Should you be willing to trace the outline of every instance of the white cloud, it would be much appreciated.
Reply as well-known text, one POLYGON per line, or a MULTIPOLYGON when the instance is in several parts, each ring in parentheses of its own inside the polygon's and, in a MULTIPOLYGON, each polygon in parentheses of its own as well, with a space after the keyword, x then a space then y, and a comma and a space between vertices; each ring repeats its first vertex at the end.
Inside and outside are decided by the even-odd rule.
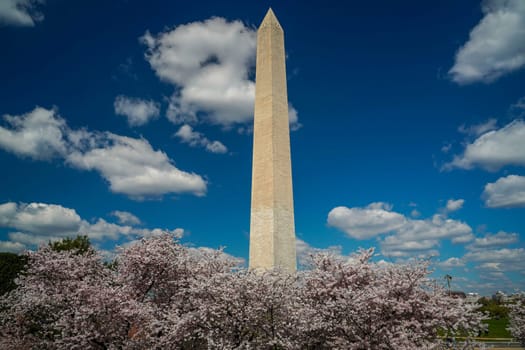
MULTIPOLYGON (((147 31, 141 39, 147 47, 146 58, 159 78, 174 85, 176 89, 170 100, 167 112, 168 119, 176 124, 193 124, 199 121, 204 121, 228 127, 234 124, 242 124, 252 122, 255 96, 255 82, 250 79, 255 65, 256 43, 256 31, 239 21, 228 22, 223 18, 214 17, 205 21, 188 23, 154 36, 147 31)), ((302 126, 298 121, 296 108, 289 105, 289 117, 291 130, 296 130, 302 126)))
MULTIPOLYGON (((9 232, 8 236, 11 242, 24 245, 24 247, 37 245, 46 244, 51 241, 55 241, 65 238, 63 237, 49 235, 45 235, 29 234, 21 232, 9 232)), ((72 232, 71 236, 75 235, 72 232)))
POLYGON ((81 223, 81 217, 72 209, 65 208, 59 205, 39 203, 20 204, 9 202, 0 205, 0 226, 7 227, 26 232, 31 232, 37 234, 63 236, 78 231, 81 223))
POLYGON ((481 262, 504 263, 522 263, 525 269, 525 248, 519 248, 513 249, 503 248, 505 249, 493 250, 478 250, 469 252, 465 254, 464 258, 469 261, 481 262))
POLYGON ((522 119, 513 121, 499 130, 494 130, 487 132, 476 139, 474 142, 467 144, 465 149, 462 155, 456 155, 452 161, 443 167, 444 170, 449 170, 455 168, 470 169, 476 166, 492 171, 497 170, 506 165, 512 165, 525 166, 525 123, 522 119))
POLYGON ((381 241, 381 246, 383 254, 391 256, 397 256, 404 255, 408 252, 413 251, 420 251, 429 250, 437 246, 440 242, 436 239, 428 239, 412 240, 408 240, 402 235, 393 235, 387 237, 381 241), (401 251, 404 254, 400 254, 401 251))
POLYGON ((455 62, 449 73, 455 83, 464 84, 476 82, 491 82, 506 74, 522 68, 525 64, 525 16, 525 2, 521 0, 484 0, 482 6, 484 16, 478 24, 470 32, 469 40, 456 52, 455 62))
MULTIPOLYGON (((45 244, 50 241, 55 241, 67 237, 74 237, 78 235, 87 235, 91 240, 101 241, 105 239, 117 240, 123 237, 129 239, 156 236, 166 232, 181 238, 185 230, 178 228, 174 230, 139 228, 131 224, 120 225, 108 222, 100 218, 92 222, 82 219, 75 210, 54 204, 37 203, 21 204, 10 202, 0 204, 0 227, 18 230, 8 234, 10 241, 0 242, 0 251, 20 251, 29 247, 35 247, 41 244, 45 244)), ((117 212, 121 214, 125 213, 124 217, 130 220, 126 212, 117 212)))
POLYGON ((377 210, 381 210, 390 211, 393 209, 393 205, 389 203, 381 202, 371 202, 367 207, 367 208, 377 210))
POLYGON ((438 264, 441 268, 453 267, 465 265, 471 265, 478 271, 481 280, 497 281, 497 285, 476 288, 474 284, 470 288, 481 290, 488 290, 493 293, 495 289, 509 288, 508 291, 513 289, 509 287, 514 284, 507 274, 514 272, 519 272, 525 269, 525 248, 508 248, 504 246, 518 242, 519 235, 515 233, 509 233, 501 231, 496 234, 487 234, 483 237, 478 237, 470 244, 465 247, 469 250, 461 259, 454 258, 438 264))
POLYGON ((206 112, 210 122, 222 125, 247 122, 253 117, 254 81, 249 80, 249 74, 254 64, 256 41, 256 32, 239 21, 228 22, 224 19, 215 17, 202 22, 195 22, 179 26, 172 30, 153 36, 148 32, 141 38, 148 48, 146 57, 158 76, 163 80, 171 83, 180 88, 172 97, 168 116, 175 124, 196 120, 198 111, 206 112))
POLYGON ((462 208, 465 201, 462 199, 455 200, 453 199, 449 199, 447 202, 446 206, 446 210, 447 212, 451 212, 456 211, 462 208))
POLYGON ((508 176, 499 178, 496 182, 486 184, 482 197, 484 198, 486 206, 491 208, 514 207, 525 207, 525 176, 509 175, 508 176))
POLYGON ((188 192, 197 195, 204 195, 206 191, 206 183, 199 175, 182 171, 176 168, 164 152, 154 150, 147 140, 130 138, 109 133, 104 133, 104 143, 97 147, 84 152, 76 151, 69 154, 66 162, 77 168, 88 170, 96 170, 108 181, 113 192, 126 194, 135 198, 142 198, 150 196, 160 196, 167 193, 179 193, 188 192))
POLYGON ((475 269, 479 271, 480 280, 490 281, 494 281, 495 283, 491 291, 497 290, 508 290, 523 289, 524 285, 522 279, 517 285, 513 279, 509 278, 511 273, 518 273, 525 270, 525 249, 521 248, 513 249, 488 249, 478 250, 467 253, 464 257, 465 261, 474 263, 475 269))
POLYGON ((443 215, 435 214, 430 218, 422 220, 408 218, 402 214, 392 211, 392 206, 381 202, 371 204, 364 208, 357 208, 337 207, 331 210, 328 216, 328 224, 339 229, 353 238, 360 239, 368 239, 378 235, 392 233, 383 239, 378 239, 383 255, 400 257, 417 253, 426 254, 436 254, 435 248, 439 246, 440 240, 447 239, 457 244, 469 242, 474 239, 471 227, 465 223, 457 220, 450 219, 443 215))
POLYGON ((192 127, 187 124, 183 124, 179 129, 174 136, 178 137, 181 141, 188 144, 193 147, 204 147, 208 152, 215 153, 225 153, 228 151, 226 146, 219 141, 211 141, 202 134, 202 133, 194 131, 192 127))
POLYGON ((120 236, 127 236, 134 233, 133 227, 125 225, 120 225, 108 222, 103 219, 99 218, 94 223, 90 223, 84 220, 79 231, 91 238, 97 240, 102 240, 108 238, 113 240, 117 240, 120 236))
POLYGON ((28 157, 35 159, 48 159, 65 154, 67 150, 65 138, 66 130, 66 123, 57 113, 55 109, 48 110, 37 106, 34 110, 26 114, 19 116, 4 115, 3 118, 9 126, 8 128, 0 127, 0 147, 19 156, 28 157))
POLYGON ((206 150, 207 150, 212 153, 226 153, 227 151, 227 150, 226 146, 219 141, 213 141, 211 142, 206 144, 206 150))
MULTIPOLYGON (((164 152, 154 149, 147 140, 122 136, 107 132, 91 132, 85 129, 71 130, 63 119, 58 116, 55 110, 47 110, 37 106, 33 111, 21 116, 4 116, 11 128, 0 127, 0 147, 17 155, 30 157, 36 159, 46 159, 59 156, 63 158, 67 164, 78 169, 89 170, 96 170, 108 181, 113 192, 125 194, 133 198, 142 199, 154 196, 160 196, 170 193, 192 193, 199 196, 206 194, 207 182, 199 175, 181 170, 175 167, 174 163, 164 152)), ((218 145, 210 145, 212 149, 217 150, 218 145)))
POLYGON ((439 262, 437 265, 442 268, 449 269, 457 267, 461 267, 465 265, 465 263, 463 259, 455 257, 452 257, 444 261, 439 262))
POLYGON ((129 125, 132 126, 140 126, 145 124, 159 116, 159 104, 153 101, 119 95, 116 98, 114 102, 114 107, 115 113, 126 117, 129 125))
POLYGON ((116 210, 116 211, 111 212, 111 215, 117 218, 119 223, 121 224, 128 225, 140 225, 141 223, 140 219, 136 216, 129 212, 116 210))
POLYGON ((44 0, 2 0, 0 3, 0 25, 27 26, 34 26, 35 22, 43 20, 43 14, 37 11, 37 5, 44 3, 44 0))
POLYGON ((465 223, 460 221, 447 218, 438 214, 434 214, 431 218, 423 220, 411 220, 397 232, 406 239, 411 239, 415 240, 422 239, 442 239, 446 238, 451 239, 453 243, 462 243, 470 241, 473 239, 471 227, 465 223))
POLYGON ((353 238, 360 239, 367 239, 383 233, 391 232, 405 225, 406 219, 403 215, 390 211, 391 206, 385 203, 377 202, 379 203, 373 203, 364 208, 349 208, 341 206, 333 209, 329 212, 327 221, 329 225, 337 228, 353 238))
POLYGON ((518 233, 509 233, 502 231, 495 234, 487 234, 483 237, 479 237, 474 240, 471 244, 466 247, 471 250, 482 249, 499 246, 502 246, 518 242, 518 233))
POLYGON ((483 263, 479 265, 478 264, 478 269, 485 270, 493 270, 498 271, 502 270, 502 263, 498 262, 490 262, 488 263, 483 263))
POLYGON ((452 243, 459 244, 469 242, 474 238, 471 227, 463 222, 446 218, 438 214, 436 214, 430 218, 423 220, 416 220, 410 219, 392 235, 386 237, 380 241, 381 250, 384 255, 391 256, 403 256, 410 255, 414 252, 430 250, 439 246, 441 240, 446 239, 451 240, 452 243))

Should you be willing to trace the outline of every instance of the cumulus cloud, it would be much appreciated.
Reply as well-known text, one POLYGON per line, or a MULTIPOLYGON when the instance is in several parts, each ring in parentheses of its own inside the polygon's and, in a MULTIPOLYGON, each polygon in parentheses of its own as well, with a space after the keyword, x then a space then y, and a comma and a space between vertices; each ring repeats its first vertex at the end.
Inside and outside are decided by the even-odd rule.
POLYGON ((129 125, 132 126, 141 126, 158 117, 160 111, 159 104, 151 100, 146 100, 119 95, 116 98, 114 102, 114 110, 117 115, 125 116, 129 125))
MULTIPOLYGON (((17 252, 66 237, 74 237, 78 235, 85 235, 93 240, 100 241, 106 239, 116 240, 121 238, 132 239, 154 236, 167 232, 179 237, 184 233, 183 229, 177 228, 173 230, 138 228, 128 222, 127 224, 117 224, 108 222, 100 218, 91 222, 81 218, 75 210, 54 204, 38 203, 20 203, 8 202, 0 205, 0 227, 16 230, 8 233, 9 241, 0 241, 0 251, 13 251, 17 252)), ((129 220, 129 215, 124 215, 129 220)), ((126 212, 117 212, 127 214, 126 212)))
POLYGON ((381 248, 384 255, 397 257, 401 256, 405 256, 412 252, 427 251, 439 245, 439 240, 435 239, 407 240, 403 235, 392 235, 387 237, 381 241, 381 248))
POLYGON ((471 169, 476 166, 483 168, 490 171, 495 171, 506 165, 512 165, 525 166, 525 121, 518 119, 497 130, 493 130, 485 133, 472 142, 467 144, 462 155, 456 155, 452 161, 443 167, 444 170, 449 170, 454 168, 471 169))
POLYGON ((491 248, 477 249, 469 252, 462 258, 467 262, 474 263, 475 269, 480 272, 480 279, 497 282, 491 291, 495 291, 495 287, 499 289, 506 288, 513 290, 514 288, 523 289, 523 281, 517 285, 509 278, 508 273, 521 272, 525 270, 525 248, 514 248, 516 249, 506 248, 497 249, 491 248))
POLYGON ((392 206, 385 203, 377 202, 362 208, 337 207, 331 210, 328 216, 328 224, 339 229, 353 238, 360 239, 368 239, 379 235, 390 234, 386 237, 378 240, 384 255, 400 257, 421 252, 434 255, 438 253, 434 248, 438 247, 441 239, 447 239, 457 244, 469 242, 474 238, 471 227, 465 223, 457 220, 450 219, 443 215, 436 214, 426 220, 409 218, 402 214, 392 211, 392 206))
POLYGON ((327 221, 330 226, 337 228, 353 238, 360 239, 367 239, 378 235, 384 233, 390 232, 400 228, 407 222, 406 218, 401 214, 390 211, 391 206, 385 203, 380 202, 372 203, 364 208, 354 207, 356 208, 350 208, 342 206, 334 208, 329 212, 327 221))
MULTIPOLYGON (((175 91, 171 97, 167 112, 168 119, 176 124, 193 124, 199 121, 203 121, 227 127, 236 124, 249 123, 253 118, 253 113, 255 94, 255 83, 251 78, 255 64, 256 44, 256 31, 239 21, 229 22, 223 18, 214 17, 205 21, 186 24, 154 35, 147 31, 141 39, 147 47, 146 58, 159 78, 174 85, 175 91)), ((290 105, 289 114, 291 130, 296 130, 302 126, 298 121, 296 109, 290 105)))
POLYGON ((482 197, 484 199, 486 207, 496 208, 525 207, 525 176, 509 175, 508 176, 499 178, 496 182, 486 184, 482 197))
POLYGON ((67 163, 77 168, 87 170, 94 170, 98 172, 108 181, 113 192, 126 194, 134 198, 142 199, 151 196, 160 196, 167 193, 192 193, 196 195, 204 195, 206 190, 206 182, 198 175, 177 169, 172 162, 164 152, 154 150, 147 140, 121 136, 110 133, 103 133, 103 143, 86 151, 73 151, 67 157, 67 163))
POLYGON ((0 226, 12 228, 20 231, 29 232, 46 235, 52 234, 58 236, 67 235, 78 230, 80 226, 81 220, 80 216, 73 210, 58 205, 41 203, 19 204, 13 202, 9 202, 0 205, 0 226))
POLYGON ((34 26, 36 22, 43 20, 44 18, 43 14, 37 10, 39 4, 43 4, 45 0, 2 0, 0 3, 0 25, 27 26, 34 26))
POLYGON ((456 200, 452 199, 449 199, 447 202, 446 207, 447 208, 445 208, 447 212, 451 212, 456 211, 462 208, 464 203, 464 199, 460 199, 456 200))
POLYGON ((199 175, 181 170, 175 167, 174 163, 164 152, 154 149, 147 140, 122 136, 107 132, 92 132, 85 129, 71 130, 55 110, 48 110, 37 106, 33 111, 21 116, 3 116, 10 127, 0 127, 0 147, 19 156, 37 159, 48 159, 54 157, 60 157, 69 165, 78 169, 97 171, 110 184, 110 188, 113 192, 125 194, 133 198, 142 199, 154 196, 160 196, 170 193, 192 193, 199 196, 205 194, 207 185, 206 181, 199 175))
POLYGON ((67 150, 65 137, 66 131, 66 122, 57 115, 57 111, 53 109, 48 110, 37 106, 33 111, 20 116, 4 115, 3 117, 8 127, 0 127, 0 147, 19 156, 37 159, 48 159, 65 154, 67 150))
POLYGON ((449 73, 453 81, 460 84, 465 84, 477 82, 484 82, 489 83, 504 75, 522 68, 525 64, 525 16, 525 2, 521 0, 485 0, 482 4, 482 9, 484 16, 478 24, 470 32, 469 40, 456 52, 455 62, 449 73))
POLYGON ((460 244, 468 242, 474 238, 471 227, 467 224, 457 220, 450 219, 438 214, 436 214, 430 218, 423 220, 407 220, 405 225, 395 231, 395 233, 379 241, 381 248, 383 254, 389 256, 404 256, 411 255, 417 252, 427 251, 427 255, 434 255, 438 252, 431 250, 440 246, 440 240, 447 239, 456 244, 460 244))
POLYGON ((249 78, 250 71, 253 67, 256 47, 256 32, 239 21, 229 22, 222 18, 215 17, 202 22, 195 22, 179 26, 174 29, 153 36, 147 31, 142 40, 148 48, 146 58, 160 79, 173 84, 179 88, 172 97, 168 114, 171 121, 181 123, 196 120, 198 111, 206 112, 210 122, 223 125, 248 121, 252 118, 255 85, 249 78))
POLYGON ((141 223, 140 219, 131 213, 129 212, 116 210, 116 211, 111 212, 111 215, 117 218, 117 219, 120 224, 129 225, 140 225, 141 223))
POLYGON ((474 240, 471 244, 466 247, 471 250, 476 250, 496 247, 499 246, 503 246, 511 244, 518 242, 518 233, 509 233, 502 231, 495 234, 487 234, 483 237, 479 237, 474 240))
POLYGON ((226 153, 228 150, 226 146, 219 141, 211 141, 202 134, 202 133, 194 131, 192 127, 187 124, 183 124, 179 129, 174 135, 182 141, 180 142, 186 143, 193 147, 204 147, 208 152, 215 153, 226 153))

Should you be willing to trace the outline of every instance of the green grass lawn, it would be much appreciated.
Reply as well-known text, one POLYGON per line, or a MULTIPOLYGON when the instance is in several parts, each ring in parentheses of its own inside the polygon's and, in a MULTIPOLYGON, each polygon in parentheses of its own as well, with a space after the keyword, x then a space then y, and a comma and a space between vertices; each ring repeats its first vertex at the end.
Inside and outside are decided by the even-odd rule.
POLYGON ((488 333, 481 336, 481 337, 486 338, 510 338, 512 337, 506 328, 508 325, 508 318, 502 318, 500 319, 493 319, 482 321, 488 325, 488 333))

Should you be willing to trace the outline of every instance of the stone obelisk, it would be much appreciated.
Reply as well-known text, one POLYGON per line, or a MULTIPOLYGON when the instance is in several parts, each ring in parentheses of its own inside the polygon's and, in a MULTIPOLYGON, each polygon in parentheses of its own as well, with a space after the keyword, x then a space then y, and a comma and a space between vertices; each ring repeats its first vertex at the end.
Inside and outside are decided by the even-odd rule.
POLYGON ((290 144, 284 41, 284 32, 273 12, 270 8, 260 26, 257 33, 256 82, 255 96, 251 210, 249 269, 270 269, 278 267, 291 272, 296 271, 296 255, 290 144))

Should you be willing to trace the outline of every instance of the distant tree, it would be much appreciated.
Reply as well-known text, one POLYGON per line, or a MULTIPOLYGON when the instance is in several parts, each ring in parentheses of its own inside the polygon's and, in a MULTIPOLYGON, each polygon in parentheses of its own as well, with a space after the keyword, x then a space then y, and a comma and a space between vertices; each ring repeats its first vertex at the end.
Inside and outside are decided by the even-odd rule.
POLYGON ((511 333, 513 337, 520 341, 522 345, 525 345, 525 299, 521 299, 514 304, 509 306, 510 310, 509 315, 509 325, 508 329, 511 333))
POLYGON ((0 252, 0 296, 16 288, 15 280, 20 273, 24 271, 27 263, 27 257, 24 255, 18 255, 13 253, 5 252, 0 252))
POLYGON ((503 319, 508 317, 509 310, 508 307, 496 299, 491 299, 483 297, 478 300, 478 304, 482 304, 478 309, 479 313, 480 312, 488 313, 491 319, 503 319))
POLYGON ((76 238, 72 239, 68 237, 64 238, 64 239, 52 242, 49 242, 49 246, 52 250, 57 252, 66 251, 74 251, 78 254, 84 254, 92 249, 90 241, 88 237, 84 235, 78 235, 76 238))

